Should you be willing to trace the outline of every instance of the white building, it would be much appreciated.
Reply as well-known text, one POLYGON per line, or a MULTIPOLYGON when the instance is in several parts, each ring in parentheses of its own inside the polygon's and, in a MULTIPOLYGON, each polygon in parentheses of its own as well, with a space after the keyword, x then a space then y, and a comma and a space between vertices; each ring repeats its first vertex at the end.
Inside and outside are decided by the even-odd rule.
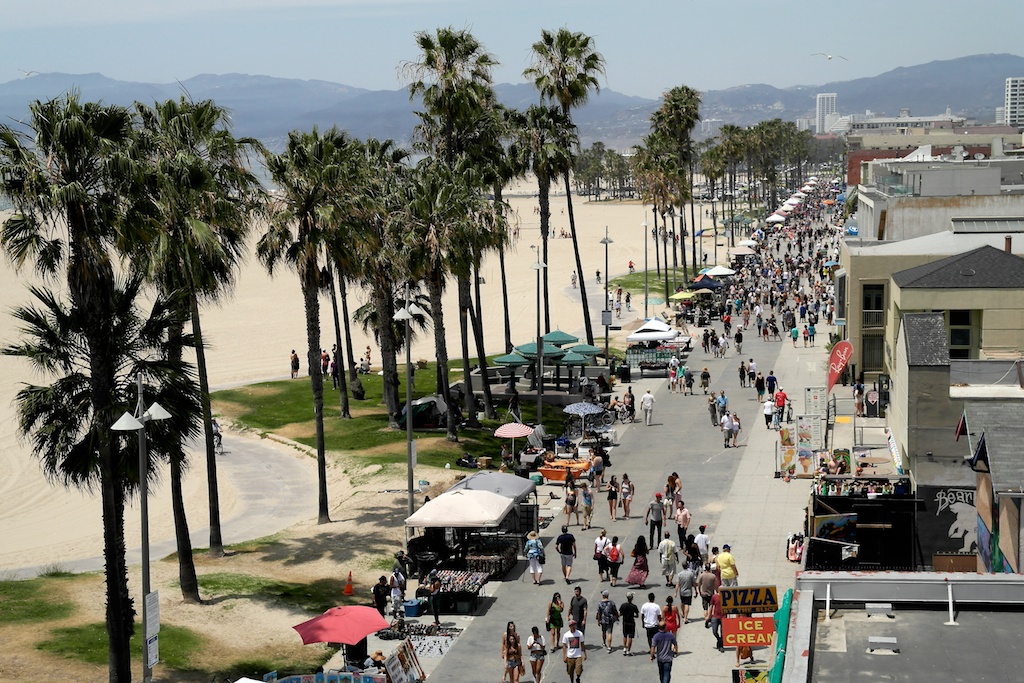
POLYGON ((1004 122, 1006 125, 1017 126, 1024 125, 1024 77, 1011 77, 1006 79, 1005 83, 1004 122))
POLYGON ((816 114, 815 118, 816 128, 816 132, 820 134, 827 131, 827 125, 828 117, 837 113, 837 93, 818 93, 816 96, 816 114))

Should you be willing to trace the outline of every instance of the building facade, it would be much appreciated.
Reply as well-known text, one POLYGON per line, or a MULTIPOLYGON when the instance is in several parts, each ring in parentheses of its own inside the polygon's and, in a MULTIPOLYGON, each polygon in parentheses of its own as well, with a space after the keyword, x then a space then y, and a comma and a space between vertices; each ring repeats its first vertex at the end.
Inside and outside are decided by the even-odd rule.
POLYGON ((816 96, 816 114, 815 118, 816 132, 820 134, 826 132, 830 117, 838 113, 837 104, 837 93, 818 93, 816 96))
POLYGON ((1005 84, 1005 94, 1003 114, 1005 125, 1018 126, 1024 125, 1024 77, 1011 77, 1006 79, 1005 84))

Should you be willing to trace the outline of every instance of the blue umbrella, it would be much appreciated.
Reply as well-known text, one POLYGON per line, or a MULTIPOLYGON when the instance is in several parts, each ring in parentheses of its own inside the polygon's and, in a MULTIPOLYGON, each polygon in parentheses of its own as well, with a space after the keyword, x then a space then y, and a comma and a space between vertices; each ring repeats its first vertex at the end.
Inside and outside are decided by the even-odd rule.
POLYGON ((838 262, 834 260, 828 260, 830 261, 826 261, 823 265, 826 267, 831 267, 839 265, 839 262, 838 262))
POLYGON ((588 402, 577 402, 564 407, 563 412, 573 415, 581 416, 602 413, 605 409, 596 404, 588 402))

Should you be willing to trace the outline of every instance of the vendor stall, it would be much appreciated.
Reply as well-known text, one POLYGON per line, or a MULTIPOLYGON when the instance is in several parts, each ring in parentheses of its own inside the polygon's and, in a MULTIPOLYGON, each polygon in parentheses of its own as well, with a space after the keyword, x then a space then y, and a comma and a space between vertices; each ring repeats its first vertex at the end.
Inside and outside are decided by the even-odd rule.
MULTIPOLYGON (((652 318, 645 321, 643 325, 627 337, 626 362, 631 368, 638 368, 642 378, 645 373, 660 372, 668 373, 669 363, 673 357, 678 357, 681 349, 679 345, 679 331, 674 329, 667 323, 658 318, 652 318)), ((682 339, 688 347, 689 336, 682 339)))
POLYGON ((441 590, 438 597, 439 601, 439 612, 449 614, 472 614, 475 610, 484 585, 488 579, 488 573, 475 571, 464 571, 440 570, 437 575, 441 583, 441 590))

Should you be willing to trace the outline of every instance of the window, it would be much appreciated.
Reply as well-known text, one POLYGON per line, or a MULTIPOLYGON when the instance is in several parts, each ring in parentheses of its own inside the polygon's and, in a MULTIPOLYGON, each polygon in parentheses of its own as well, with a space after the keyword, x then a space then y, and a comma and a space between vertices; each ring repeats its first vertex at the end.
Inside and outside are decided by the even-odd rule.
POLYGON ((978 331, 975 329, 980 317, 974 310, 948 310, 946 313, 949 335, 950 359, 969 359, 978 357, 977 348, 978 331))
POLYGON ((884 360, 885 340, 882 332, 865 332, 862 339, 862 371, 869 372, 878 372, 884 369, 884 360))
POLYGON ((882 327, 884 324, 884 300, 885 284, 867 284, 862 286, 862 325, 864 328, 875 327, 882 327))

